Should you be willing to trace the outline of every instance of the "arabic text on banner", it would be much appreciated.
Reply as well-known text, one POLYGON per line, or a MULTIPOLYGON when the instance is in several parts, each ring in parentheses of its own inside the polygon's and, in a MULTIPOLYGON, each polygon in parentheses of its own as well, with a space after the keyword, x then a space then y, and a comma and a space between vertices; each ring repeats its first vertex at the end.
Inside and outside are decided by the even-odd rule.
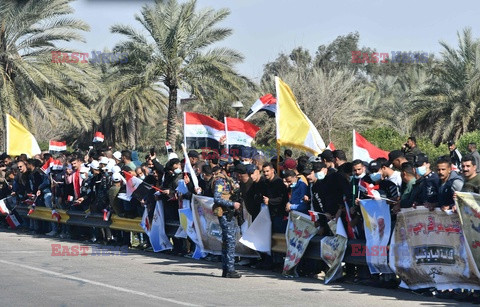
POLYGON ((389 259, 390 265, 392 269, 411 290, 434 287, 440 290, 459 288, 480 290, 480 280, 478 271, 472 257, 467 252, 458 214, 448 214, 437 208, 431 212, 426 208, 419 207, 415 209, 411 208, 404 209, 398 214, 395 229, 391 241, 389 259))

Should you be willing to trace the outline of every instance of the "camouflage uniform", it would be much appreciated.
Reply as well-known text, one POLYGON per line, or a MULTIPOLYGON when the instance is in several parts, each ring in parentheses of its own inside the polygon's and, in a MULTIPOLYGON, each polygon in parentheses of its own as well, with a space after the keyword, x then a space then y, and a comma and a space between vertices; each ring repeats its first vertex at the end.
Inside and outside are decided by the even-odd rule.
POLYGON ((215 207, 217 206, 221 207, 221 211, 223 210, 223 216, 218 216, 220 225, 222 230, 222 261, 223 277, 233 277, 226 274, 238 275, 234 277, 241 277, 236 273, 234 267, 236 239, 236 226, 234 216, 234 202, 229 199, 233 191, 233 186, 230 179, 223 175, 219 175, 214 180, 214 199, 215 207))

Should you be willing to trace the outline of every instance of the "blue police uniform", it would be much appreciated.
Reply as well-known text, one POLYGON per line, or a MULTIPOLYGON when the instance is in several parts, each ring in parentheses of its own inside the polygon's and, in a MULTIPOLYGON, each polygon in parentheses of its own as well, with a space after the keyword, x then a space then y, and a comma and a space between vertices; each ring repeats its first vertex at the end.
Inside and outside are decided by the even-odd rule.
POLYGON ((222 266, 223 272, 222 277, 233 278, 238 278, 242 276, 236 272, 234 267, 236 239, 236 227, 235 220, 233 216, 234 206, 234 202, 229 199, 233 188, 225 177, 216 177, 214 184, 214 204, 222 207, 223 215, 218 217, 222 232, 222 266))

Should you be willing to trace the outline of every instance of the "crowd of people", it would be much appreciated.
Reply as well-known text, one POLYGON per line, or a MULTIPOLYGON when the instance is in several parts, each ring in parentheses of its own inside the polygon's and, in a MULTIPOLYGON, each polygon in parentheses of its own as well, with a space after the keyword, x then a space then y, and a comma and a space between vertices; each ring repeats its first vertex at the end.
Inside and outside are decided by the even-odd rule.
MULTIPOLYGON (((390 152, 387 158, 378 158, 368 163, 359 159, 349 162, 343 150, 326 150, 317 156, 302 155, 294 159, 290 149, 285 150, 282 156, 267 159, 261 152, 251 148, 240 148, 234 156, 219 155, 220 150, 213 152, 190 150, 186 158, 181 160, 175 153, 168 153, 168 161, 162 165, 155 152, 149 153, 141 163, 136 153, 128 150, 117 151, 99 146, 86 152, 46 153, 30 158, 25 155, 14 157, 3 154, 0 158, 0 199, 10 197, 10 207, 21 202, 38 206, 91 213, 102 213, 107 210, 121 217, 135 218, 143 215, 145 209, 152 218, 156 200, 163 199, 165 221, 178 221, 179 200, 176 190, 180 180, 184 180, 189 192, 181 197, 188 198, 194 194, 218 198, 218 180, 231 180, 249 214, 255 219, 263 205, 268 206, 272 223, 272 233, 285 233, 289 211, 298 211, 307 214, 309 210, 321 213, 317 222, 320 236, 332 235, 327 221, 340 217, 344 225, 358 228, 357 239, 365 239, 359 200, 372 198, 359 185, 360 180, 378 186, 377 192, 390 206, 393 226, 397 214, 404 208, 423 206, 430 209, 455 210, 455 191, 480 192, 480 156, 474 143, 468 144, 468 153, 462 156, 452 140, 449 144, 450 153, 433 162, 417 147, 415 137, 410 137, 401 149, 390 152), (126 191, 125 171, 158 189, 152 189, 142 200, 122 197, 126 191), (193 185, 191 175, 184 172, 185 159, 189 159, 199 181, 198 188, 193 185), (44 165, 53 160, 57 162, 46 171, 44 165), (347 209, 352 222, 347 225, 347 209)), ((22 222, 22 228, 35 233, 44 233, 49 236, 124 244, 130 241, 130 234, 105 228, 86 228, 43 222, 25 218, 22 222)), ((346 265, 343 280, 358 283, 380 280, 381 284, 395 287, 399 284, 394 274, 384 274, 380 277, 371 275, 367 266, 346 265)), ((277 255, 262 254, 261 261, 245 261, 258 269, 275 270, 281 269, 283 259, 277 255)), ((297 272, 301 275, 315 275, 329 268, 321 261, 304 260, 299 266, 297 272)), ((193 242, 172 236, 173 255, 187 255, 193 251, 193 242)), ((464 294, 453 291, 437 291, 437 295, 443 297, 457 297, 464 294)), ((140 238, 142 248, 148 248, 149 243, 145 234, 140 238)), ((469 292, 468 297, 478 300, 478 296, 469 292)), ((229 202, 236 210, 239 206, 236 202, 229 202)), ((425 289, 425 293, 432 293, 432 289, 425 289)))

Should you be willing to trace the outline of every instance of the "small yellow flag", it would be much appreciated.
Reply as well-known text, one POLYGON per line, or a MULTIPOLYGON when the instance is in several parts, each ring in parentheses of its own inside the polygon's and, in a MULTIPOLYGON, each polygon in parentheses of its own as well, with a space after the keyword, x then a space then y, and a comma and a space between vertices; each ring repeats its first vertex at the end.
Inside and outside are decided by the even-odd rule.
POLYGON ((34 136, 18 121, 14 118, 8 114, 6 114, 6 136, 7 154, 13 156, 17 156, 21 154, 27 154, 28 157, 32 157, 37 154, 41 154, 41 151, 37 142, 34 136))
POLYGON ((282 81, 279 77, 275 77, 277 101, 276 121, 277 129, 277 143, 281 146, 290 146, 305 150, 315 154, 321 153, 326 147, 324 142, 317 129, 309 119, 302 111, 299 106, 293 93, 288 85, 282 81))

